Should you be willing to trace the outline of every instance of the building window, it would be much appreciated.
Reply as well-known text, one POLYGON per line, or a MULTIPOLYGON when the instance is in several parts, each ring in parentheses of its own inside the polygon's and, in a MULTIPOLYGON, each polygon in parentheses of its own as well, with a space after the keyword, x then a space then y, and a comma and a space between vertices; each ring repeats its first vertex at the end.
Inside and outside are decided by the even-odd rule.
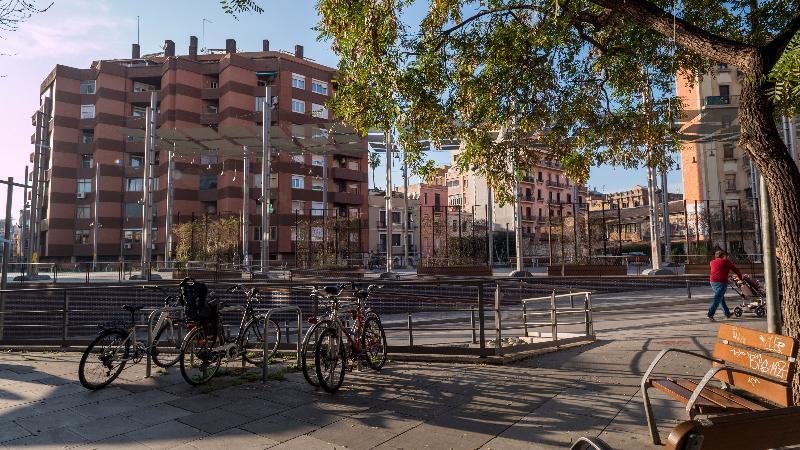
POLYGON ((92 191, 92 179, 77 179, 77 192, 78 196, 84 196, 92 191))
POLYGON ((206 216, 207 215, 216 215, 217 213, 217 207, 216 202, 203 202, 204 207, 206 216))
POLYGON ((305 90, 305 76, 298 74, 293 73, 292 75, 292 79, 291 83, 293 88, 304 90, 305 90))
POLYGON ((305 158, 303 154, 296 154, 292 156, 292 160, 297 163, 304 164, 305 162, 305 158))
POLYGON ((217 104, 208 104, 206 107, 206 112, 209 114, 216 114, 219 112, 219 108, 217 104))
POLYGON ((556 194, 556 199, 557 203, 561 203, 561 193, 559 192, 557 193, 556 194))
POLYGON ((295 213, 300 215, 304 214, 304 201, 294 200, 292 202, 292 213, 295 213))
POLYGON ((323 180, 319 179, 313 179, 312 182, 312 190, 318 191, 322 191, 324 189, 324 185, 323 180))
POLYGON ((219 81, 217 80, 212 80, 209 82, 209 86, 211 89, 215 89, 219 87, 219 81))
POLYGON ((96 80, 83 80, 85 81, 81 81, 80 88, 80 93, 83 94, 95 94, 96 92, 96 80))
POLYGON ((138 203, 125 203, 125 218, 141 218, 143 211, 143 206, 138 203))
POLYGON ((303 114, 305 113, 305 102, 301 100, 292 99, 292 112, 303 114))
POLYGON ((725 174, 725 182, 726 190, 736 190, 736 174, 725 174))
POLYGON ((312 116, 318 118, 324 119, 328 119, 328 111, 326 107, 318 104, 312 103, 312 116))
POLYGON ((387 249, 387 238, 385 233, 379 235, 379 240, 377 252, 385 252, 387 249))
POLYGON ((312 202, 312 215, 315 216, 322 216, 324 213, 325 206, 323 202, 312 202))
POLYGON ((734 148, 732 144, 723 144, 723 155, 724 159, 733 159, 734 157, 734 148))
POLYGON ((132 109, 132 116, 135 117, 145 117, 146 113, 146 107, 138 106, 133 106, 132 109))
POLYGON ((143 178, 126 178, 126 184, 125 182, 127 192, 139 192, 143 191, 143 178))
POLYGON ((148 84, 140 82, 134 82, 133 85, 133 92, 147 92, 155 90, 155 86, 153 85, 148 84))
POLYGON ((199 190, 205 190, 216 189, 218 185, 218 177, 215 175, 201 175, 199 181, 199 190))
POLYGON ((88 205, 77 205, 76 208, 76 219, 88 219, 91 217, 90 206, 88 205))
POLYGON ((263 109, 265 97, 255 97, 255 111, 262 111, 265 109, 263 109))
POLYGON ((218 160, 218 159, 217 155, 201 155, 200 161, 202 165, 206 165, 217 164, 218 160))
POLYGON ((81 143, 85 144, 89 144, 93 143, 94 135, 94 130, 88 129, 84 129, 86 130, 82 130, 81 143))
POLYGON ((326 95, 328 95, 328 84, 325 82, 319 80, 313 79, 312 80, 312 92, 319 94, 326 95))
POLYGON ((292 175, 291 184, 292 188, 295 189, 304 189, 304 176, 298 175, 292 175))
POLYGON ((323 156, 321 155, 312 155, 312 165, 315 166, 323 166, 324 160, 323 156))
POLYGON ((397 233, 393 233, 392 236, 392 245, 393 247, 397 247, 401 246, 401 234, 397 233))
POLYGON ((572 198, 570 193, 567 193, 566 196, 566 202, 568 203, 572 203, 572 198))
POLYGON ((140 153, 133 153, 135 154, 130 154, 129 159, 129 165, 132 167, 139 167, 143 166, 144 162, 144 155, 140 153))
POLYGON ((75 230, 75 244, 89 244, 89 230, 83 229, 79 229, 81 230, 75 230))
POLYGON ((123 242, 126 244, 141 243, 142 233, 141 229, 124 229, 123 232, 123 242))
POLYGON ((81 105, 80 116, 81 119, 91 119, 95 118, 95 105, 81 105))
POLYGON ((82 154, 81 157, 81 167, 84 168, 92 168, 93 166, 93 155, 89 154, 82 154))

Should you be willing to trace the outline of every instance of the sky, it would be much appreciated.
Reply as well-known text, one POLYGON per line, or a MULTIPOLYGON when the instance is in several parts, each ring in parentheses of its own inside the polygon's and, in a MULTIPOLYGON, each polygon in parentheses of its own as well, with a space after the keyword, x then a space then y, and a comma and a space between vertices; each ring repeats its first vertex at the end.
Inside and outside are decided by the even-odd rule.
MULTIPOLYGON (((0 178, 12 177, 21 180, 32 149, 30 138, 34 131, 30 118, 38 106, 39 85, 57 64, 85 68, 94 60, 129 57, 131 46, 137 39, 137 15, 142 54, 160 52, 165 39, 174 40, 178 54, 187 54, 190 34, 198 36, 201 47, 224 48, 226 38, 236 39, 238 48, 244 51, 260 50, 262 39, 269 39, 273 50, 293 50, 295 44, 304 45, 305 56, 325 65, 336 66, 337 60, 328 43, 318 42, 316 32, 312 30, 318 19, 314 0, 260 0, 265 13, 240 15, 238 21, 222 12, 218 0, 124 1, 94 0, 55 0, 51 8, 20 25, 18 31, 0 33, 0 96, 6 106, 0 110, 0 178)), ((636 184, 646 184, 646 172, 618 170, 608 167, 592 168, 588 187, 604 191, 626 190, 636 184)), ((680 172, 670 172, 670 192, 682 192, 680 172)), ((450 155, 438 153, 430 157, 443 164, 450 162, 450 155)), ((385 186, 385 167, 376 171, 378 186, 385 186)), ((15 196, 14 210, 18 212, 21 206, 21 193, 15 196)), ((399 170, 393 176, 394 180, 400 180, 399 170)), ((38 0, 40 6, 46 6, 46 1, 38 0)))

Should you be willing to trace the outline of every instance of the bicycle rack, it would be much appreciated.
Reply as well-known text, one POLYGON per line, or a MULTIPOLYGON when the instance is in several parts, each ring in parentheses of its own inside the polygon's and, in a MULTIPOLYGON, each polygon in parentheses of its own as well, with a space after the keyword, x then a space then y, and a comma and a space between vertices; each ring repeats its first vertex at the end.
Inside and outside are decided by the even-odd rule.
POLYGON ((183 312, 185 308, 181 307, 162 307, 152 311, 148 317, 147 343, 146 362, 146 373, 145 377, 148 378, 151 376, 152 360, 150 349, 151 350, 153 343, 153 332, 154 318, 160 317, 160 314, 166 313, 174 311, 183 312))
MULTIPOLYGON (((263 315, 266 329, 272 315, 277 313, 286 312, 295 312, 297 316, 297 342, 296 363, 299 367, 302 341, 302 310, 297 306, 284 306, 270 309, 263 315)), ((268 333, 264 333, 263 345, 264 359, 262 367, 262 383, 266 383, 267 379, 269 362, 266 356, 268 353, 268 333)))

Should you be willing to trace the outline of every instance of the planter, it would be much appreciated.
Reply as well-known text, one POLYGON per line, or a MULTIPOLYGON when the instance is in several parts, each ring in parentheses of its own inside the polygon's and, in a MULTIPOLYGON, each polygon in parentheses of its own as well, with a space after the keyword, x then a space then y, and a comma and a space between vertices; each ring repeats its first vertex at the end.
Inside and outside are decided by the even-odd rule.
POLYGON ((622 276, 627 275, 627 267, 622 265, 550 265, 548 268, 548 276, 622 276))
POLYGON ((417 270, 417 276, 455 276, 465 277, 484 276, 492 276, 492 269, 488 266, 449 266, 447 267, 419 267, 417 270))

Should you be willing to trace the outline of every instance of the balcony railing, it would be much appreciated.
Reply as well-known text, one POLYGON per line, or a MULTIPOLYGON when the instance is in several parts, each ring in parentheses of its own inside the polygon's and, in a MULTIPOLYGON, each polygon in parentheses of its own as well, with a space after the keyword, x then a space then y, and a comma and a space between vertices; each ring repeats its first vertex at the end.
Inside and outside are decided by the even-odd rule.
POLYGON ((728 96, 706 96, 704 100, 704 106, 727 106, 732 105, 734 106, 739 104, 739 95, 730 95, 728 96))
POLYGON ((568 184, 557 181, 548 180, 545 185, 549 187, 562 188, 566 188, 570 186, 568 184))

